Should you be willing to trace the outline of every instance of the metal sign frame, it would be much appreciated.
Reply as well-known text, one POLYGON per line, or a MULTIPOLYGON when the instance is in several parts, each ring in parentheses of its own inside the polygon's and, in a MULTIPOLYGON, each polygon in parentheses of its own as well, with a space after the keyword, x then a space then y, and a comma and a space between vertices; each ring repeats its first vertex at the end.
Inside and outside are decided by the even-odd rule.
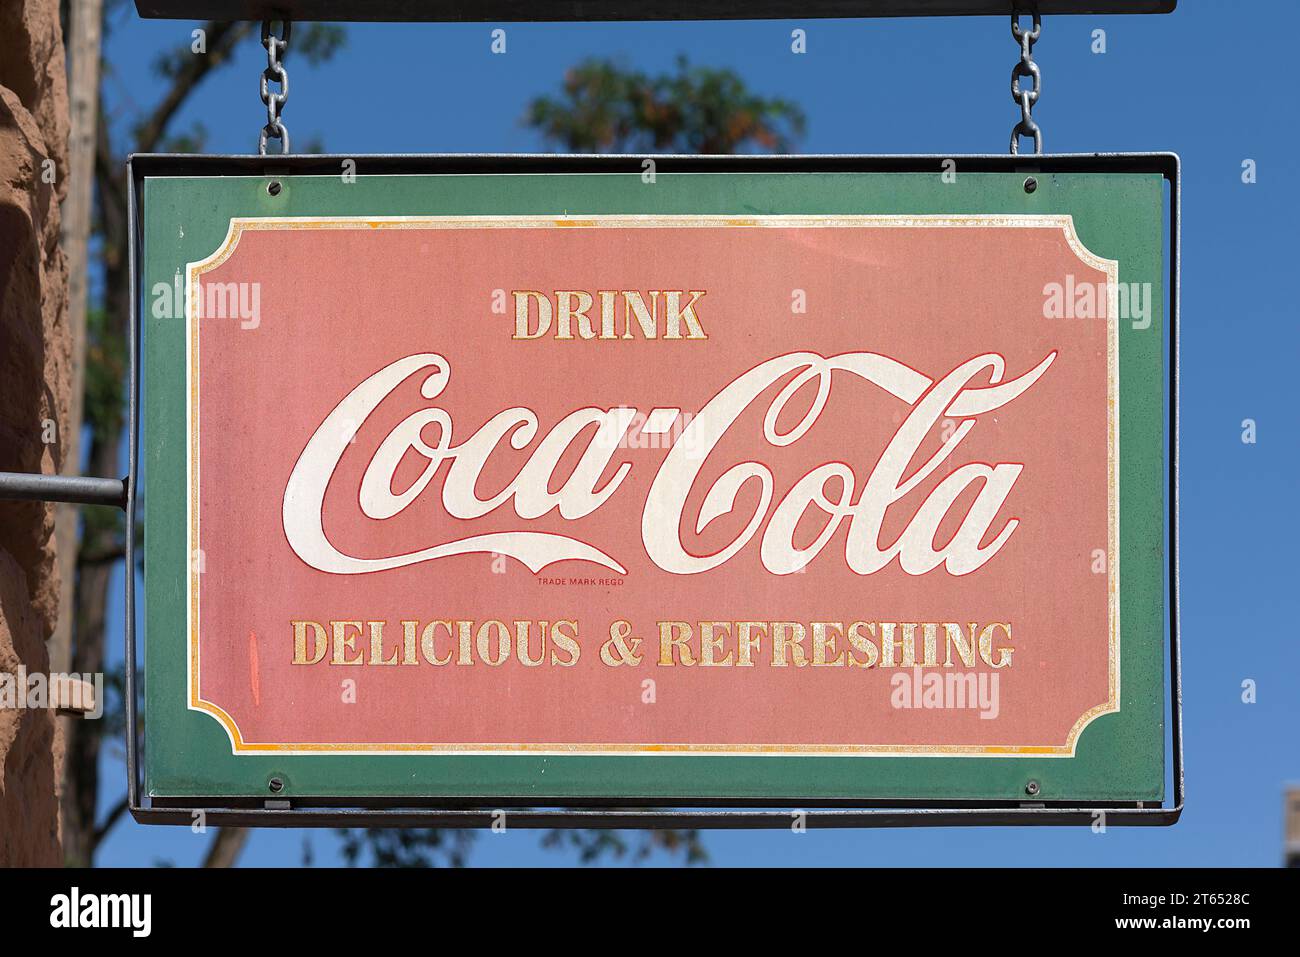
MULTIPOLYGON (((1172 757, 1172 802, 1154 805, 1150 802, 872 801, 820 800, 799 806, 768 800, 689 803, 659 799, 566 799, 564 807, 505 800, 378 798, 273 798, 149 799, 144 796, 141 757, 145 742, 137 706, 136 593, 134 573, 126 574, 125 631, 128 809, 139 823, 189 824, 199 812, 214 825, 490 827, 495 812, 508 808, 512 827, 643 827, 788 828, 792 812, 804 814, 808 827, 856 827, 1093 824, 1103 812, 1108 825, 1171 825, 1179 819, 1184 803, 1178 590, 1177 507, 1180 167, 1175 153, 1115 154, 916 156, 655 156, 658 173, 707 172, 940 172, 954 159, 962 171, 1036 175, 1056 173, 1159 173, 1168 185, 1169 244, 1167 441, 1168 657, 1168 736, 1172 757)), ((138 154, 128 160, 131 302, 128 431, 130 471, 126 480, 127 569, 134 569, 140 443, 143 180, 155 176, 264 176, 269 181, 291 174, 335 175, 346 158, 355 161, 358 174, 555 173, 596 172, 641 175, 642 156, 529 154, 213 156, 138 154)))

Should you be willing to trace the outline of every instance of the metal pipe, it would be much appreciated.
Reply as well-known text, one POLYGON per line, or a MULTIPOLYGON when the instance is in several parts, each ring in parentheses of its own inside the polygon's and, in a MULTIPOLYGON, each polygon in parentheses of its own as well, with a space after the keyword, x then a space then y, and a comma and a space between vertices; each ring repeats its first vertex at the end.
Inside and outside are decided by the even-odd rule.
POLYGON ((29 500, 87 505, 103 505, 125 509, 127 501, 127 480, 80 476, 67 476, 47 474, 0 472, 0 500, 29 500))

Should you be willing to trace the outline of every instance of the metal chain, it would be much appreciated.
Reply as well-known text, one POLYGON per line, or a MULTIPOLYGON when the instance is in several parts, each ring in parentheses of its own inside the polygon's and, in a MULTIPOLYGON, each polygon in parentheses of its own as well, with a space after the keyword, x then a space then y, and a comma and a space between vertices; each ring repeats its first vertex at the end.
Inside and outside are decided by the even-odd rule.
POLYGON ((1012 70, 1011 85, 1012 100, 1021 108, 1021 119, 1013 129, 1010 140, 1010 154, 1019 154, 1019 141, 1021 136, 1032 136, 1034 141, 1034 154, 1042 153, 1042 131, 1032 117, 1032 108, 1038 101, 1042 84, 1040 68, 1032 58, 1032 48, 1041 35, 1040 15, 1036 12, 1032 13, 1033 25, 1032 30, 1023 30, 1020 23, 1020 14, 1018 8, 1013 8, 1011 20, 1012 35, 1021 47, 1021 59, 1012 70), (1021 89, 1021 79, 1032 76, 1033 89, 1021 89))
POLYGON ((277 37, 272 32, 273 20, 264 20, 261 29, 261 42, 267 51, 268 65, 261 75, 260 84, 260 96, 267 109, 267 122, 259 134, 259 155, 267 155, 268 137, 280 140, 280 154, 287 154, 290 149, 289 134, 280 117, 289 93, 288 76, 283 64, 283 58, 287 50, 291 32, 291 22, 287 20, 282 21, 283 36, 277 37), (278 83, 281 89, 277 92, 270 92, 267 85, 271 81, 278 83))

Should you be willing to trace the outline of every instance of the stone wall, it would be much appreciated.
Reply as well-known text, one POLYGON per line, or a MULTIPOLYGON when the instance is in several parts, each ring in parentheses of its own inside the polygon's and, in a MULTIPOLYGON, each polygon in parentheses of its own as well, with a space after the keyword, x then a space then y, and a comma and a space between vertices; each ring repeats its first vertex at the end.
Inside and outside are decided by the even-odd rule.
MULTIPOLYGON (((0 471, 55 472, 61 467, 63 429, 68 417, 70 344, 67 316, 67 270, 59 242, 61 200, 66 190, 68 115, 65 63, 58 0, 5 0, 0 3, 0 471)), ((46 641, 54 629, 59 599, 59 575, 53 539, 54 509, 48 504, 0 502, 0 672, 48 673, 46 641)), ((0 708, 0 866, 60 864, 58 787, 60 748, 52 711, 0 708)))

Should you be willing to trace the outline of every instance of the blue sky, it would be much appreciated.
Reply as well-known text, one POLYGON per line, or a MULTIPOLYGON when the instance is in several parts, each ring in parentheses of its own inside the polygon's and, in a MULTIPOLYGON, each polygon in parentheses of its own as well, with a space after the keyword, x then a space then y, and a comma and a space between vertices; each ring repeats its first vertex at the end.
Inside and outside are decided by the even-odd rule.
MULTIPOLYGON (((1242 7, 1224 0, 1185 0, 1171 17, 1047 17, 1035 55, 1044 73, 1044 93, 1036 111, 1049 152, 1174 150, 1184 159, 1181 457, 1182 608, 1188 810, 1173 829, 959 829, 822 832, 718 832, 704 839, 713 863, 737 865, 1275 865, 1280 858, 1282 785, 1300 778, 1300 653, 1290 627, 1296 620, 1296 413, 1283 401, 1300 349, 1294 293, 1297 129, 1293 114, 1292 40, 1300 29, 1300 5, 1280 0, 1242 7), (1257 420, 1257 444, 1240 441, 1244 418, 1257 420), (1258 682, 1257 704, 1240 700, 1244 679, 1258 682), (1241 183, 1244 159, 1257 162, 1258 183, 1241 183), (1091 52, 1093 30, 1105 29, 1107 52, 1091 52)), ((529 98, 556 89, 566 68, 587 56, 608 56, 644 70, 670 69, 676 56, 736 70, 760 93, 793 99, 808 113, 804 152, 961 154, 1004 151, 1017 112, 1007 87, 1018 52, 1005 18, 926 20, 623 24, 349 25, 346 47, 326 67, 314 70, 290 53, 291 92, 284 119, 298 144, 316 137, 336 153, 534 151, 545 146, 518 121, 529 98), (507 30, 507 55, 490 54, 490 29, 507 30), (790 54, 790 32, 807 29, 808 53, 790 54)), ((265 117, 256 89, 265 54, 255 40, 193 96, 178 126, 202 122, 211 152, 248 152, 265 117)), ((189 42, 192 22, 140 22, 129 8, 115 22, 107 48, 109 112, 118 131, 160 92, 149 66, 160 49, 189 42)), ((126 821, 101 848, 100 863, 110 865, 199 862, 207 840, 182 828, 143 828, 126 821)), ((482 865, 575 863, 570 853, 540 849, 537 834, 513 831, 478 838, 471 862, 482 865)), ((259 865, 294 865, 302 859, 304 831, 264 831, 254 834, 242 861, 259 865)), ((330 831, 309 835, 316 864, 338 863, 338 842, 330 831)), ((119 759, 107 757, 105 804, 126 778, 119 759)), ((121 618, 116 592, 109 620, 121 618)))

